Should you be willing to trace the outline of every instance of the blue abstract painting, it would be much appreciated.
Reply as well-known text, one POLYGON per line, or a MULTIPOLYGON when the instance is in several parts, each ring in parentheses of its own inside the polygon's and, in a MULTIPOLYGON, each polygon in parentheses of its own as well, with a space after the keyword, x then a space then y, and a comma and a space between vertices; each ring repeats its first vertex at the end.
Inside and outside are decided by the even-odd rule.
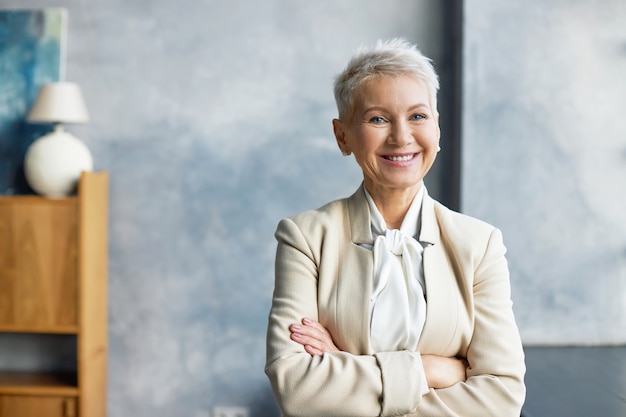
POLYGON ((49 126, 34 125, 26 123, 26 117, 41 85, 61 80, 63 77, 65 54, 67 10, 58 8, 31 10, 0 10, 0 194, 8 195, 15 194, 29 194, 33 192, 25 181, 23 171, 23 159, 29 145, 37 138, 51 130, 49 126))

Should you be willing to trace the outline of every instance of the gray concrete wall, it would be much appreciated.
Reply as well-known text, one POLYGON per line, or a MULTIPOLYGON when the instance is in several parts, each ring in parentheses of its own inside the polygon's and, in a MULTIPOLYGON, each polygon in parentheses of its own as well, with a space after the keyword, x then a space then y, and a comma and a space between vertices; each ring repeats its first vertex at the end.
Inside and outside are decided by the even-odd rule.
POLYGON ((626 120, 623 116, 626 101, 626 2, 619 0, 594 1, 590 0, 523 1, 465 0, 463 129, 462 210, 500 226, 508 246, 516 314, 524 341, 528 344, 589 344, 626 342, 626 120))
MULTIPOLYGON (((402 0, 332 0, 310 1, 270 0, 260 1, 84 0, 37 1, 1 0, 0 7, 63 6, 69 11, 67 79, 80 83, 93 121, 86 125, 67 128, 91 148, 97 169, 109 170, 111 180, 109 417, 208 417, 212 406, 237 405, 250 407, 253 417, 279 415, 263 370, 265 355, 265 328, 273 284, 274 229, 280 218, 353 192, 362 178, 354 162, 341 156, 332 137, 331 120, 336 114, 332 94, 332 81, 356 46, 382 37, 403 36, 418 43, 427 54, 440 62, 442 33, 441 2, 402 0)), ((20 338, 4 338, 5 346, 20 346, 29 351, 20 338)), ((29 361, 20 347, 20 363, 29 361)), ((51 346, 63 344, 54 337, 51 346)))

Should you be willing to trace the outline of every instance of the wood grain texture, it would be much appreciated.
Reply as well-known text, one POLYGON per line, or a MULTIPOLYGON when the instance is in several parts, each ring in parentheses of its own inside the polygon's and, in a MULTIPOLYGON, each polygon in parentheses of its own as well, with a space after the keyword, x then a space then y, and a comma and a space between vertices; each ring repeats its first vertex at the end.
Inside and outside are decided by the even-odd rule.
POLYGON ((77 202, 75 198, 62 199, 53 201, 38 197, 0 198, 0 294, 0 325, 29 326, 37 326, 53 329, 57 326, 69 326, 77 324, 77 275, 78 271, 77 254, 77 219, 78 215, 77 202))
POLYGON ((65 372, 60 373, 52 372, 12 372, 0 371, 0 394, 29 395, 68 396, 78 396, 77 379, 77 374, 65 372))
POLYGON ((108 173, 91 174, 81 176, 79 184, 80 225, 79 242, 80 251, 79 262, 80 291, 79 316, 80 329, 78 351, 78 381, 81 394, 79 401, 79 416, 106 417, 107 362, 108 342, 107 311, 108 231, 108 173))
POLYGON ((76 399, 57 396, 43 396, 0 395, 0 417, 76 417, 76 399))

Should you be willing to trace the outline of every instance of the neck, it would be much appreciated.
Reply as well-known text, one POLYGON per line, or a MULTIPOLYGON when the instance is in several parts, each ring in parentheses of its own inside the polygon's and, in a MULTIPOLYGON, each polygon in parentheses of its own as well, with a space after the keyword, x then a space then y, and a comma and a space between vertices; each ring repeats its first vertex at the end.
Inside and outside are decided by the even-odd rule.
POLYGON ((421 182, 415 186, 407 188, 393 189, 378 187, 372 184, 365 184, 366 188, 384 219, 386 224, 389 229, 400 229, 405 216, 415 197, 421 188, 422 184, 421 182))

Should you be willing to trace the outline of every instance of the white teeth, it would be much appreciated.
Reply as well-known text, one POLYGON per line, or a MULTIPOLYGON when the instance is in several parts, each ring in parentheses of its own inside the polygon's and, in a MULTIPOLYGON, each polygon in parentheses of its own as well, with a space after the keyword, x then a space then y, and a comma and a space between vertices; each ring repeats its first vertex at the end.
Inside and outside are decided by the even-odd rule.
POLYGON ((405 156, 388 156, 387 159, 398 162, 405 162, 411 160, 413 157, 413 155, 409 155, 405 156))

